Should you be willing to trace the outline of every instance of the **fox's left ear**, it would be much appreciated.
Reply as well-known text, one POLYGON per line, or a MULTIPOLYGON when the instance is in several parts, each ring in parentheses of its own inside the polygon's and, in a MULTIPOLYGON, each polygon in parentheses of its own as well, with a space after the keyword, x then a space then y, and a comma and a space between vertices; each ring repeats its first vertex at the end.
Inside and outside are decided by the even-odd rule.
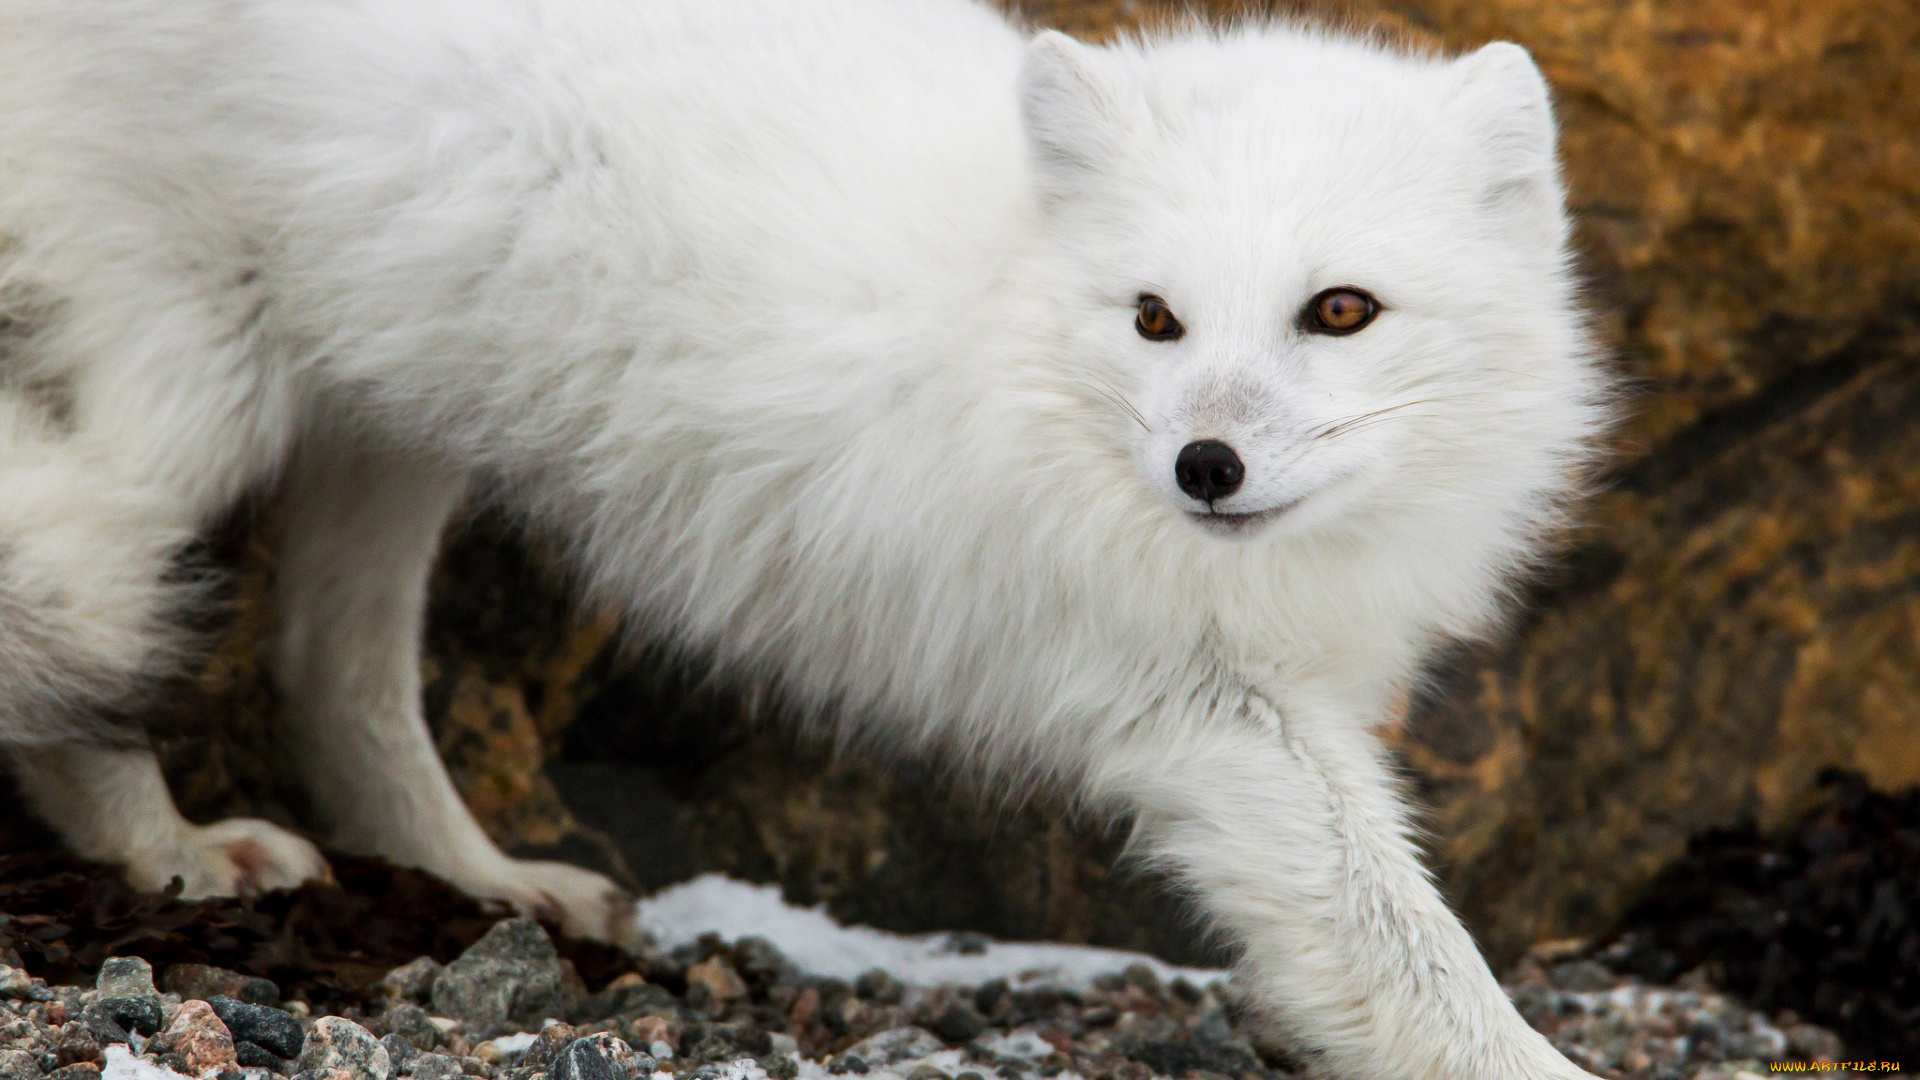
POLYGON ((1494 42, 1455 62, 1453 73, 1456 83, 1450 107, 1464 128, 1474 158, 1485 171, 1488 205, 1533 215, 1540 221, 1558 226, 1563 221, 1562 194, 1555 154, 1556 132, 1547 83, 1525 48, 1511 42, 1494 42))
POLYGON ((1123 79, 1106 50, 1082 44, 1056 31, 1043 31, 1029 43, 1020 72, 1020 95, 1023 119, 1038 182, 1049 200, 1064 198, 1084 189, 1089 182, 1111 170, 1129 135, 1132 125, 1129 106, 1135 104, 1123 79))

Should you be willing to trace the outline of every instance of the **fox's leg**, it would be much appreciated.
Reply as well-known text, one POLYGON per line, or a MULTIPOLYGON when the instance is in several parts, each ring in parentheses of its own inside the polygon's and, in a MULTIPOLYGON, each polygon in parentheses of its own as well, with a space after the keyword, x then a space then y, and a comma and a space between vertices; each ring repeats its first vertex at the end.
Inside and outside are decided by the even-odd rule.
POLYGON ((19 397, 0 396, 0 734, 26 802, 77 854, 122 866, 136 887, 158 889, 180 876, 190 897, 280 887, 325 874, 326 866, 312 845, 265 821, 232 820, 201 828, 184 820, 176 810, 143 734, 132 722, 152 704, 146 695, 158 677, 178 672, 182 658, 169 617, 195 601, 191 584, 168 583, 167 568, 194 531, 196 508, 172 488, 128 474, 122 444, 63 429, 19 397))
POLYGON ((120 749, 70 743, 13 750, 19 786, 38 814, 58 831, 74 854, 122 866, 131 885, 142 890, 163 890, 175 876, 182 879, 186 898, 227 895, 291 887, 329 874, 325 861, 311 843, 270 823, 254 819, 228 819, 201 827, 184 820, 175 807, 153 753, 145 749, 120 749))
POLYGON ((625 942, 634 935, 630 900, 607 878, 566 864, 513 860, 498 850, 467 810, 439 759, 422 714, 419 656, 429 573, 447 519, 465 486, 460 474, 401 455, 352 446, 316 443, 298 454, 286 487, 284 537, 274 596, 279 622, 272 667, 282 695, 283 735, 333 841, 344 849, 376 855, 433 872, 475 895, 506 900, 522 909, 551 917, 573 934, 625 942))
POLYGON ((1383 753, 1361 717, 1299 701, 1278 712, 1255 694, 1241 707, 1182 723, 1139 725, 1094 754, 1088 779, 1094 797, 1134 808, 1144 855, 1182 875, 1203 907, 1244 945, 1243 972, 1257 1003, 1296 1034, 1299 1045, 1333 1076, 1361 1080, 1562 1080, 1588 1078, 1518 1017, 1467 932, 1443 901, 1422 865, 1383 753))

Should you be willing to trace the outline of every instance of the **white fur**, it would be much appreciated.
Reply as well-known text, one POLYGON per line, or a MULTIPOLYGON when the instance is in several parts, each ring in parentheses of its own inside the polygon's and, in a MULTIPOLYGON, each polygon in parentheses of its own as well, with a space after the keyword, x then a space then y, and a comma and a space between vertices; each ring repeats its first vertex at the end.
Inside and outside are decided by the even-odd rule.
POLYGON ((42 658, 65 682, 0 692, 0 725, 17 745, 58 743, 34 702, 99 698, 162 662, 160 571, 185 534, 293 464, 276 673, 289 704, 283 721, 335 836, 605 933, 618 902, 600 878, 500 856, 457 803, 420 723, 415 660, 425 572, 444 514, 466 482, 571 541, 594 596, 731 669, 772 673, 794 696, 885 742, 942 750, 1010 790, 1051 779, 1103 812, 1137 815, 1140 851, 1182 875, 1211 919, 1241 942, 1254 993, 1335 1076, 1485 1079, 1582 1075, 1519 1020, 1423 870, 1374 729, 1439 640, 1481 633, 1559 515, 1602 419, 1601 383, 1574 309, 1546 86, 1522 50, 1498 43, 1460 60, 1431 59, 1281 26, 1192 33, 1101 49, 1020 33, 986 8, 954 0, 668 0, 0 0, 0 289, 30 333, 3 354, 10 415, 0 441, 0 674, 42 658), (1227 528, 1172 482, 1179 447, 1209 437, 1235 445, 1248 479, 1219 511, 1288 510, 1260 526, 1227 528), (1303 332, 1297 314, 1322 288, 1367 288, 1385 304, 1376 323, 1347 338, 1303 332), (1179 341, 1145 341, 1132 325, 1139 293, 1163 296, 1188 330, 1179 341))

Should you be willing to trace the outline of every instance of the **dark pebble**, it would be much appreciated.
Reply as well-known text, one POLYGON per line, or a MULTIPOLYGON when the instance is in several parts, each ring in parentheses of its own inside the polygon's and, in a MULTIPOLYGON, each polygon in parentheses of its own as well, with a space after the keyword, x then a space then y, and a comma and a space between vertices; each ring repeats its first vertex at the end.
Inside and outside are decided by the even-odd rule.
POLYGON ((605 1050, 590 1039, 578 1039, 566 1046, 559 1054, 550 1072, 551 1080, 628 1080, 623 1070, 618 1070, 605 1050))
POLYGON ((127 1029, 115 1020, 109 1011, 101 1008, 98 1002, 85 1008, 81 1012, 78 1020, 92 1035, 101 1046, 130 1042, 127 1029))
POLYGON ((240 1039, 235 1039, 235 1057, 238 1065, 264 1068, 272 1072, 284 1074, 287 1067, 283 1059, 255 1043, 240 1039))
POLYGON ((830 1060, 826 1066, 829 1072, 837 1074, 854 1074, 863 1075, 869 1072, 868 1062, 856 1055, 848 1054, 843 1054, 830 1060))
POLYGON ((49 1076, 53 1080, 99 1080, 101 1073, 99 1066, 89 1062, 77 1062, 54 1070, 49 1076))
POLYGON ((799 1072, 798 1063, 791 1057, 785 1054, 758 1059, 758 1063, 772 1080, 796 1080, 799 1072))
POLYGON ((149 1036, 158 1033, 164 1022, 163 1009, 158 1000, 146 997, 128 997, 124 998, 106 998, 95 1002, 89 1009, 99 1009, 121 1027, 129 1031, 149 1036))
POLYGON ((206 999, 215 1014, 225 1023, 235 1041, 247 1040, 283 1059, 292 1059, 299 1055, 304 1045, 305 1033, 297 1019, 289 1013, 266 1005, 249 1003, 224 996, 216 995, 206 999))
POLYGON ((392 1069, 397 1073, 404 1070, 422 1051, 405 1036, 396 1032, 389 1032, 380 1039, 380 1044, 387 1049, 392 1069))
POLYGON ((950 1004, 928 1022, 928 1028, 948 1042, 957 1044, 969 1042, 980 1035, 987 1026, 985 1018, 973 1007, 957 1001, 950 1004))
POLYGON ((996 1009, 1009 993, 1009 982, 1005 979, 994 979, 979 986, 974 992, 973 1003, 976 1010, 985 1015, 993 1015, 996 1009))
POLYGON ((881 969, 874 969, 860 976, 855 985, 856 994, 862 999, 871 1000, 884 1004, 899 1004, 904 996, 904 987, 886 971, 881 969))

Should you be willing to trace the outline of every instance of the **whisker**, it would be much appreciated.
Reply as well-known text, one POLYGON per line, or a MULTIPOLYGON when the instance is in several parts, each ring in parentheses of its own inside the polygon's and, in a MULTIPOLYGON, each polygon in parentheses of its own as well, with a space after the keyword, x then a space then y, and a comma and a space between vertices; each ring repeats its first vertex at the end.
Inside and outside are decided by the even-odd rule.
POLYGON ((1438 398, 1425 398, 1406 402, 1365 413, 1353 418, 1342 420, 1331 427, 1312 436, 1315 439, 1331 437, 1353 429, 1356 424, 1386 416, 1417 405, 1437 403, 1446 399, 1438 398))
POLYGON ((1138 409, 1112 384, 1100 376, 1089 374, 1088 378, 1093 381, 1087 384, 1104 398, 1123 410, 1145 430, 1151 433, 1152 429, 1138 409))

